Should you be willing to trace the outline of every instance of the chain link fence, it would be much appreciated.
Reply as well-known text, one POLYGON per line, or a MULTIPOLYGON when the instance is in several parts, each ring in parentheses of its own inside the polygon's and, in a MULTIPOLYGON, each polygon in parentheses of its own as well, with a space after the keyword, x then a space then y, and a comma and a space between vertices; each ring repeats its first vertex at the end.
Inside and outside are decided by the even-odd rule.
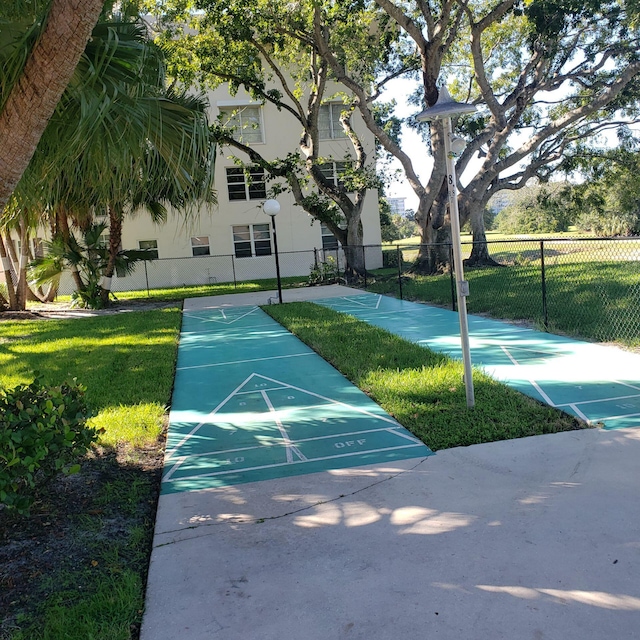
MULTIPOLYGON (((640 345, 640 238, 588 239, 542 239, 498 240, 476 245, 475 249, 487 249, 493 263, 483 267, 465 268, 465 279, 469 281, 470 293, 467 301, 469 312, 516 321, 524 321, 544 330, 579 336, 598 341, 618 341, 633 345, 640 345)), ((451 244, 417 245, 347 247, 278 253, 283 286, 310 286, 337 282, 406 299, 423 301, 455 309, 455 275, 450 268, 451 244), (429 251, 441 260, 441 272, 435 275, 421 274, 416 265, 429 251), (356 268, 348 271, 345 254, 356 268)), ((236 285, 244 281, 276 280, 275 255, 247 258, 223 255, 160 259, 138 264, 132 274, 112 278, 112 288, 114 293, 230 283, 236 285)), ((74 290, 70 278, 63 278, 59 294, 69 294, 74 290)), ((463 243, 463 258, 469 258, 474 247, 473 243, 463 243)))
MULTIPOLYGON (((470 288, 467 304, 470 312, 516 321, 525 321, 543 330, 578 336, 598 341, 617 341, 636 346, 640 344, 640 237, 608 239, 589 238, 585 239, 494 240, 478 245, 462 243, 463 258, 468 259, 473 249, 487 249, 493 263, 478 267, 465 267, 465 276, 470 288)), ((386 267, 368 277, 367 289, 408 299, 426 301, 456 310, 455 275, 447 264, 444 275, 422 275, 416 268, 417 260, 430 252, 446 257, 451 255, 451 244, 435 246, 407 245, 384 249, 383 258, 386 267)))

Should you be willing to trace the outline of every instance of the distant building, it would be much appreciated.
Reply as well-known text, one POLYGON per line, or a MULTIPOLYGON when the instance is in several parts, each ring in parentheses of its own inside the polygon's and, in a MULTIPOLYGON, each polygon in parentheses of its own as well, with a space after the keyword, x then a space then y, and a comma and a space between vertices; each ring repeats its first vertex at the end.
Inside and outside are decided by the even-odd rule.
POLYGON ((398 197, 396 198, 387 198, 387 201, 390 207, 391 215, 400 215, 405 217, 405 202, 406 198, 402 197, 398 197))

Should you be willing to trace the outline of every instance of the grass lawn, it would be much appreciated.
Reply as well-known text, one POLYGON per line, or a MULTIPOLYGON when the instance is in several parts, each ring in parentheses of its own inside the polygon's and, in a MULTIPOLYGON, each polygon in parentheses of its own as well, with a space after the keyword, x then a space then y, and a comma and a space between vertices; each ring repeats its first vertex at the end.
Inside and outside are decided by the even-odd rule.
POLYGON ((266 307, 265 311, 310 346, 377 402, 403 425, 422 440, 433 450, 584 428, 584 424, 569 415, 542 404, 499 383, 479 371, 473 371, 477 407, 469 411, 466 405, 462 363, 402 339, 386 331, 326 308, 308 302, 266 307))
POLYGON ((33 378, 33 370, 43 372, 45 382, 54 384, 75 376, 87 388, 86 399, 97 414, 91 423, 105 429, 99 447, 84 461, 80 474, 60 478, 41 492, 28 519, 0 510, 0 625, 0 638, 15 640, 125 640, 137 636, 142 610, 162 462, 162 434, 164 416, 171 392, 181 314, 177 308, 68 320, 0 321, 0 385, 10 387, 33 378))

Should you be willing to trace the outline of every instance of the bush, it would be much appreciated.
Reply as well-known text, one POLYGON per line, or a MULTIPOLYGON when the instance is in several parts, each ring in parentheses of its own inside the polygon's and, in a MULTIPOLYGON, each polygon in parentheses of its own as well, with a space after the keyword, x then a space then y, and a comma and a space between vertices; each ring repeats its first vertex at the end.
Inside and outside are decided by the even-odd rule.
POLYGON ((400 254, 402 260, 402 254, 398 250, 394 248, 393 250, 383 250, 382 256, 383 258, 383 268, 398 268, 398 254, 400 254))
POLYGON ((309 286, 327 284, 332 284, 337 282, 339 277, 339 267, 334 257, 328 256, 325 262, 321 262, 315 265, 311 265, 311 269, 309 277, 309 286))
POLYGON ((33 383, 20 385, 13 389, 0 389, 0 503, 26 515, 34 499, 36 486, 54 477, 58 472, 75 473, 80 467, 76 462, 98 438, 98 432, 86 426, 86 422, 90 415, 84 396, 84 388, 74 381, 55 387, 45 387, 37 374, 33 383))

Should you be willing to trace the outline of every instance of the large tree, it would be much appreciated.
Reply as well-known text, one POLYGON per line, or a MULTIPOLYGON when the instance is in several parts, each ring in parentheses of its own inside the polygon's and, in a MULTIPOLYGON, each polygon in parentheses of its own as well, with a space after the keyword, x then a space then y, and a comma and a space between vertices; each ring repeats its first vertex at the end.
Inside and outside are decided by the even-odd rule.
POLYGON ((27 167, 41 137, 75 69, 102 9, 104 0, 51 0, 49 8, 36 20, 44 22, 44 27, 40 32, 33 46, 22 60, 13 60, 16 64, 11 85, 3 86, 0 95, 0 211, 5 207, 13 191, 27 167))
MULTIPOLYGON (((483 160, 459 194, 461 222, 470 221, 476 243, 470 261, 479 265, 490 260, 486 247, 482 212, 490 197, 501 190, 522 188, 532 176, 547 180, 573 146, 623 122, 618 110, 635 103, 640 66, 637 21, 629 19, 624 0, 575 2, 571 0, 533 0, 523 5, 517 0, 504 0, 497 2, 452 0, 395 2, 388 0, 341 2, 317 0, 295 3, 296 10, 306 4, 313 12, 313 28, 306 31, 318 56, 327 63, 331 73, 355 96, 354 103, 384 149, 400 161, 407 180, 420 200, 416 216, 426 248, 421 252, 418 267, 427 272, 437 271, 447 259, 429 246, 439 240, 446 240, 446 195, 442 125, 431 123, 429 137, 435 166, 428 180, 422 180, 400 140, 390 135, 376 108, 385 87, 392 79, 404 76, 418 78, 423 105, 434 106, 439 94, 437 82, 447 80, 454 97, 483 106, 477 116, 460 119, 458 130, 469 142, 457 162, 457 175, 461 175, 475 156, 483 160)), ((289 20, 281 25, 280 31, 296 30, 289 20)))
POLYGON ((271 177, 292 193, 296 203, 314 218, 324 223, 344 247, 348 265, 354 274, 364 272, 363 233, 361 215, 367 191, 376 187, 375 162, 353 123, 355 105, 349 91, 332 80, 328 62, 319 56, 313 36, 313 12, 308 2, 294 4, 280 0, 198 0, 194 3, 165 2, 165 7, 180 5, 187 10, 179 14, 169 11, 164 15, 169 21, 161 39, 172 60, 171 73, 185 84, 199 82, 212 88, 226 82, 233 93, 243 86, 256 101, 272 104, 291 119, 291 126, 300 131, 299 146, 285 157, 266 157, 261 148, 243 141, 242 133, 221 119, 216 128, 216 136, 219 142, 233 151, 243 166, 258 165, 271 177), (328 116, 332 121, 331 138, 346 141, 342 155, 327 155, 323 142, 328 116), (170 28, 177 23, 184 26, 170 28), (194 7, 203 11, 194 13, 194 7))

